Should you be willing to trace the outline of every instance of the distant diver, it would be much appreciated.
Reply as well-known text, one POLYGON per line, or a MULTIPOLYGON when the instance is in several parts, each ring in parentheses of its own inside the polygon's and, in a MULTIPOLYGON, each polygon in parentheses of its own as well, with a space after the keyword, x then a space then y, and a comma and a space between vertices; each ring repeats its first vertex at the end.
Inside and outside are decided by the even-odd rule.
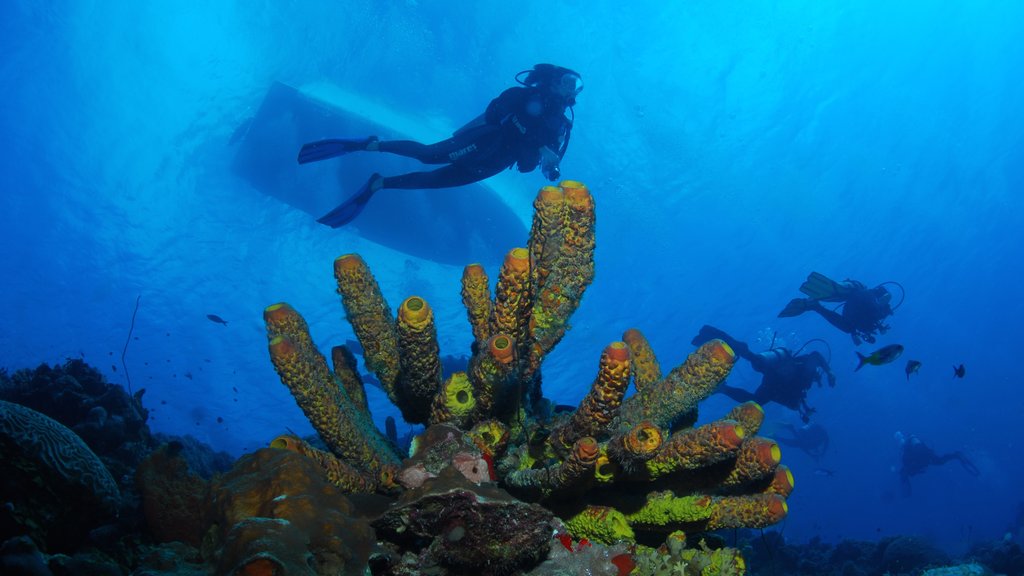
POLYGON ((357 151, 379 151, 412 158, 426 164, 445 164, 436 170, 386 177, 376 173, 352 196, 317 221, 333 228, 341 227, 357 217, 375 192, 382 189, 434 189, 461 186, 484 180, 515 164, 520 172, 531 172, 539 166, 547 180, 554 181, 560 177, 560 163, 566 152, 573 123, 573 105, 584 86, 580 74, 565 67, 542 63, 516 75, 516 80, 523 86, 509 88, 491 102, 484 113, 458 130, 448 139, 432 144, 424 144, 411 140, 384 141, 375 136, 358 139, 327 139, 305 144, 297 156, 300 164, 320 161, 357 151))
POLYGON ((856 346, 862 342, 875 343, 875 334, 884 334, 891 327, 883 322, 902 302, 903 296, 895 306, 890 306, 892 295, 886 288, 885 284, 892 284, 899 287, 902 293, 902 286, 895 282, 885 282, 873 288, 867 288, 862 282, 847 279, 843 282, 837 282, 817 272, 812 272, 799 289, 808 298, 796 298, 790 301, 778 315, 780 317, 794 317, 808 311, 816 312, 832 325, 851 336, 856 346), (826 308, 821 302, 832 302, 841 303, 834 309, 826 308))
POLYGON ((790 432, 788 436, 776 433, 771 437, 780 444, 799 449, 818 461, 826 453, 830 445, 830 438, 826 429, 820 423, 807 423, 802 426, 798 427, 790 423, 786 423, 781 426, 790 432))
POLYGON ((940 455, 914 435, 905 436, 902 432, 896 431, 895 437, 902 447, 901 458, 901 466, 899 471, 902 493, 905 497, 911 495, 910 477, 921 474, 928 468, 932 466, 942 465, 952 460, 959 461, 964 470, 973 476, 979 476, 981 471, 961 452, 957 451, 940 455))
POLYGON ((718 328, 704 325, 692 341, 692 345, 699 345, 716 338, 725 341, 738 356, 747 360, 753 369, 763 375, 762 382, 753 393, 722 383, 716 391, 724 394, 738 402, 754 401, 763 404, 774 402, 798 412, 803 422, 808 423, 814 410, 806 402, 807 393, 813 384, 821 385, 822 376, 826 377, 830 387, 835 387, 835 378, 825 357, 817 350, 801 355, 802 348, 795 352, 783 347, 774 346, 762 353, 753 353, 747 344, 737 340, 718 328))

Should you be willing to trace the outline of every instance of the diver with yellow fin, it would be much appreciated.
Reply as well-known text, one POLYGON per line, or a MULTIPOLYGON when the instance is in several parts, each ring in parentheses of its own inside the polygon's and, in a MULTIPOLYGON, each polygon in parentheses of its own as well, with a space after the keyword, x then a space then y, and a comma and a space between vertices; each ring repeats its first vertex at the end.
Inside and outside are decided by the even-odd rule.
POLYGON ((891 327, 883 322, 888 317, 902 304, 904 291, 901 285, 895 282, 885 282, 873 288, 868 288, 861 282, 848 279, 842 282, 837 282, 817 272, 812 272, 799 289, 808 298, 796 298, 790 301, 778 315, 780 317, 794 317, 808 311, 815 311, 831 324, 842 331, 850 334, 855 344, 859 345, 863 341, 874 344, 876 334, 884 334, 891 327), (886 287, 888 283, 900 288, 901 295, 900 302, 894 306, 890 306, 892 295, 886 287), (826 308, 821 302, 834 302, 839 304, 835 309, 826 308))
POLYGON ((375 192, 381 189, 435 189, 466 185, 486 179, 516 164, 520 172, 530 172, 540 166, 545 177, 552 182, 560 177, 560 163, 567 149, 574 118, 572 107, 583 87, 580 74, 567 68, 550 64, 537 64, 533 69, 520 72, 515 78, 522 86, 509 88, 491 102, 484 113, 460 129, 450 138, 431 145, 409 140, 384 141, 375 136, 358 139, 327 139, 305 144, 300 150, 297 159, 300 164, 320 161, 358 151, 386 152, 415 159, 425 164, 445 164, 436 170, 386 177, 376 173, 350 198, 317 221, 335 229, 353 220, 362 210, 375 192))

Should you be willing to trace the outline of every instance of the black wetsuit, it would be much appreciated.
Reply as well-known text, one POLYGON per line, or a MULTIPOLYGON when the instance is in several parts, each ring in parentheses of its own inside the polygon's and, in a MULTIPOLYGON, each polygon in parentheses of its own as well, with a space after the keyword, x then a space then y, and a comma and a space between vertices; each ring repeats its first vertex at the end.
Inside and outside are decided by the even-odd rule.
POLYGON ((540 149, 547 146, 560 158, 564 155, 572 125, 565 113, 566 105, 546 88, 536 87, 514 87, 506 90, 490 103, 483 117, 483 123, 465 128, 446 140, 429 145, 407 140, 379 142, 379 150, 416 159, 426 164, 447 164, 443 167, 429 172, 415 172, 397 176, 383 178, 382 187, 396 189, 430 189, 452 187, 468 184, 488 178, 515 164, 521 172, 529 172, 535 169, 541 161, 540 149))
POLYGON ((911 435, 904 444, 901 459, 900 480, 903 493, 906 497, 911 494, 910 477, 923 473, 928 467, 941 465, 956 459, 970 475, 976 476, 980 473, 975 466, 962 452, 956 451, 951 453, 939 454, 921 441, 915 436, 911 435))
POLYGON ((809 306, 831 324, 844 332, 851 334, 856 344, 862 340, 872 344, 876 341, 874 333, 883 334, 888 330, 889 326, 883 323, 884 319, 893 314, 893 310, 889 305, 888 291, 882 286, 869 289, 859 282, 846 281, 854 287, 843 301, 841 313, 826 308, 817 300, 811 301, 809 306))
POLYGON ((826 376, 830 386, 835 386, 835 379, 825 358, 817 351, 804 354, 795 354, 784 347, 775 347, 763 353, 753 353, 747 344, 737 340, 717 328, 705 325, 692 341, 693 345, 700 345, 713 338, 718 338, 726 342, 734 351, 738 357, 746 359, 754 370, 762 374, 762 383, 752 392, 722 383, 715 392, 724 394, 738 402, 754 401, 762 405, 770 402, 774 402, 798 412, 804 422, 808 422, 813 409, 806 403, 806 394, 813 384, 821 385, 822 376, 826 376))

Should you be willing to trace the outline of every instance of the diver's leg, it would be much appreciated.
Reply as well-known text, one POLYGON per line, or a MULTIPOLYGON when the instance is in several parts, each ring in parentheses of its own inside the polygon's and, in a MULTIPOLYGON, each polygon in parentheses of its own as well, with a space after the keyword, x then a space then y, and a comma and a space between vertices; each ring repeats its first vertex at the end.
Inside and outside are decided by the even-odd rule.
POLYGON ((502 170, 505 166, 472 167, 459 164, 453 164, 427 172, 415 172, 397 176, 383 178, 382 187, 393 189, 433 189, 454 187, 474 183, 494 175, 502 170))
POLYGON ((481 139, 494 133, 492 128, 486 131, 470 130, 433 144, 423 144, 419 142, 408 140, 381 141, 376 144, 376 149, 381 152, 385 152, 412 158, 426 164, 445 164, 454 162, 480 150, 482 144, 481 139))
POLYGON ((724 394, 735 401, 742 403, 755 400, 755 396, 753 393, 739 388, 733 387, 724 383, 719 385, 715 392, 724 394))
POLYGON ((817 313, 828 322, 843 332, 853 333, 852 328, 847 320, 839 313, 825 307, 817 301, 813 301, 808 304, 808 309, 817 313))

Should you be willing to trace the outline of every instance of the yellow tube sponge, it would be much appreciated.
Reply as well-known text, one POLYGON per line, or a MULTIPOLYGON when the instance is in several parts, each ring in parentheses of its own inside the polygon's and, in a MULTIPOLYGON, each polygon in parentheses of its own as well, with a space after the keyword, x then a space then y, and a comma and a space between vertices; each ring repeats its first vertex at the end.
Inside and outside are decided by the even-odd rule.
POLYGON ((781 452, 777 443, 769 439, 761 437, 749 437, 744 440, 737 453, 735 464, 726 478, 722 480, 720 486, 726 490, 745 487, 764 481, 773 476, 776 468, 781 460, 781 452))
POLYGON ((623 340, 628 345, 631 354, 632 372, 635 388, 639 391, 661 380, 662 376, 660 365, 652 348, 645 336, 638 329, 632 328, 623 333, 623 340))
POLYGON ((623 467, 629 475, 643 470, 644 463, 657 454, 666 438, 662 430, 647 421, 643 421, 624 432, 613 437, 608 443, 608 449, 614 461, 623 467))
POLYGON ((620 341, 609 344, 602 353, 597 377, 593 383, 591 389, 567 423, 552 432, 548 440, 557 452, 563 451, 571 446, 580 438, 591 436, 599 436, 608 430, 617 413, 629 383, 630 368, 629 351, 625 343, 620 341))
POLYGON ((381 487, 381 478, 376 478, 365 474, 345 462, 340 460, 332 454, 315 448, 294 435, 282 435, 274 439, 270 444, 270 448, 289 450, 311 458, 325 471, 328 481, 348 493, 371 493, 381 487))
POLYGON ((355 357, 345 345, 332 347, 332 364, 335 375, 355 406, 363 410, 368 410, 368 407, 364 385, 359 374, 355 357))
POLYGON ((481 451, 490 456, 494 456, 502 454, 505 450, 507 446, 509 438, 509 428, 499 421, 495 420, 486 420, 488 421, 479 422, 467 433, 481 451))
POLYGON ((514 396, 515 392, 511 387, 515 378, 515 341, 507 335, 499 333, 491 336, 471 359, 469 365, 469 378, 473 385, 476 399, 477 418, 485 418, 493 414, 504 415, 518 407, 519 399, 514 396), (496 408, 496 403, 505 409, 496 408))
POLYGON ((557 253, 549 261, 546 248, 543 267, 548 273, 543 283, 536 283, 535 295, 529 323, 530 334, 533 340, 532 346, 528 347, 527 377, 534 373, 544 358, 562 338, 569 326, 568 321, 579 305, 585 290, 593 280, 594 272, 593 254, 595 243, 594 200, 585 186, 576 181, 563 181, 560 186, 563 192, 565 201, 561 239, 557 253))
POLYGON ((386 393, 394 404, 400 405, 396 384, 400 369, 397 334, 391 310, 384 298, 377 282, 365 262, 356 254, 345 254, 334 260, 334 272, 346 317, 364 350, 364 361, 368 370, 376 375, 386 393))
POLYGON ((780 464, 776 468, 771 481, 765 490, 766 493, 778 494, 784 498, 788 498, 795 486, 795 481, 792 472, 787 466, 780 464))
POLYGON ((504 478, 504 482, 513 492, 531 500, 547 498, 555 493, 583 486, 593 478, 593 471, 600 452, 600 446, 592 437, 580 438, 573 446, 571 453, 563 462, 539 469, 527 468, 513 471, 504 478))
POLYGON ((673 433, 654 457, 645 462, 646 473, 652 480, 678 471, 700 469, 733 458, 740 448, 745 433, 735 421, 720 420, 695 428, 689 428, 673 433))
POLYGON ((712 513, 704 529, 711 530, 741 528, 763 528, 774 524, 784 519, 788 512, 788 506, 785 499, 781 495, 775 494, 756 494, 746 495, 713 497, 712 513))
POLYGON ((724 418, 730 420, 734 420, 738 422, 748 436, 754 436, 759 430, 764 420, 765 414, 763 409, 757 402, 749 401, 738 405, 731 410, 724 418))
POLYGON ((270 339, 269 346, 271 360, 283 383, 288 387, 296 401, 314 428, 330 449, 338 456, 358 465, 375 476, 381 475, 387 466, 397 466, 398 458, 390 444, 375 427, 368 412, 356 408, 328 370, 326 359, 314 348, 306 352, 288 336, 278 335, 270 339))
POLYGON ((562 242, 564 224, 565 196, 563 191, 560 187, 552 186, 544 186, 538 193, 533 203, 534 211, 528 246, 530 253, 534 284, 535 289, 544 286, 553 264, 558 257, 562 242))
POLYGON ((578 539, 586 538, 592 541, 607 544, 613 544, 620 541, 634 542, 636 538, 634 532, 624 514, 611 507, 604 506, 588 505, 579 513, 565 520, 565 525, 571 534, 578 539))
POLYGON ((634 528, 669 530, 683 524, 704 521, 710 518, 712 513, 712 498, 704 494, 676 497, 671 491, 649 493, 643 507, 625 514, 626 520, 634 528))
POLYGON ((464 429, 469 423, 477 404, 474 394, 473 386, 465 372, 455 372, 442 384, 441 388, 434 397, 429 425, 448 423, 464 429))
POLYGON ((716 339, 706 343, 689 355, 683 364, 675 368, 662 380, 646 387, 632 396, 624 403, 621 415, 621 423, 627 426, 646 419, 659 427, 669 429, 680 417, 689 413, 723 381, 735 364, 735 354, 725 342, 716 339))
POLYGON ((524 357, 522 347, 526 344, 531 300, 529 251, 524 248, 515 248, 508 253, 500 270, 495 291, 495 298, 490 326, 490 334, 504 333, 513 339, 517 347, 517 358, 524 357))
POLYGON ((422 297, 412 296, 403 301, 399 309, 396 328, 400 363, 400 373, 398 381, 399 396, 402 400, 401 408, 404 418, 411 423, 425 423, 429 419, 431 406, 441 386, 441 371, 439 347, 433 313, 432 309, 422 297))
POLYGON ((482 265, 476 263, 465 266, 461 282, 462 287, 461 294, 475 341, 480 342, 487 340, 491 335, 489 323, 492 315, 492 304, 488 277, 482 265))

